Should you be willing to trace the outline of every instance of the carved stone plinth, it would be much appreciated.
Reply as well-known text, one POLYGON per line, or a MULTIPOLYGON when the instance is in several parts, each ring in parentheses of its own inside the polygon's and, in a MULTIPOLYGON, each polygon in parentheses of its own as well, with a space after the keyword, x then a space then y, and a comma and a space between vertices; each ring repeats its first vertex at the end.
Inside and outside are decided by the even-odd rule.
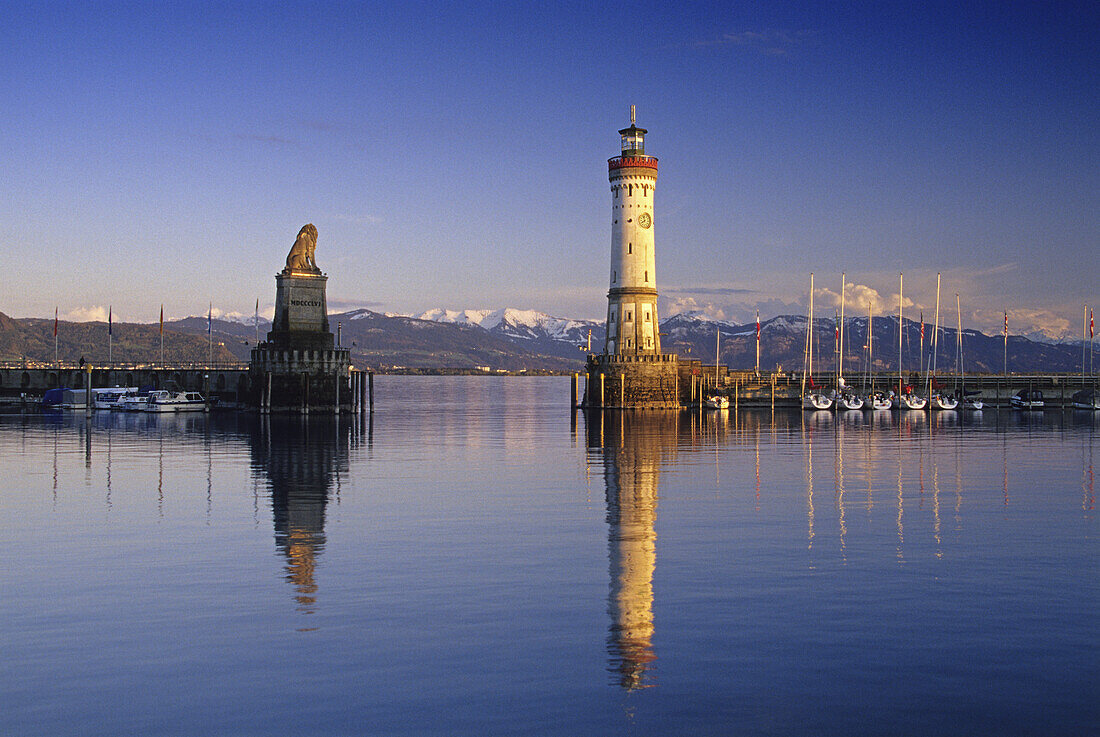
POLYGON ((326 294, 327 275, 291 272, 284 272, 276 276, 276 293, 275 310, 272 328, 267 337, 267 342, 276 348, 293 350, 297 349, 330 350, 335 346, 333 336, 329 329, 326 294))

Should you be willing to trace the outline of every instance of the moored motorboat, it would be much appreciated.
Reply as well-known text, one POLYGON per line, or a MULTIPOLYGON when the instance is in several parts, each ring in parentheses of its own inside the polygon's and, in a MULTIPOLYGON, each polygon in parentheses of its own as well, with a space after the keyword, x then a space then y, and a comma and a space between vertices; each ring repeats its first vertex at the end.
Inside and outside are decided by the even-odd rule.
POLYGON ((1014 409, 1027 410, 1042 410, 1045 405, 1044 399, 1041 391, 1032 389, 1026 389, 1018 391, 1011 399, 1011 405, 1014 409))
POLYGON ((149 400, 149 393, 140 393, 133 395, 127 395, 121 398, 115 407, 111 408, 117 410, 130 412, 143 411, 149 400))
POLYGON ((201 394, 194 392, 171 392, 164 390, 151 391, 143 411, 152 412, 174 412, 203 411, 205 407, 205 401, 201 394))
POLYGON ((93 389, 93 398, 95 410, 113 410, 118 408, 122 399, 127 396, 137 395, 138 390, 136 387, 112 387, 108 388, 99 388, 93 389))
POLYGON ((1094 389, 1085 389, 1074 393, 1072 397, 1072 405, 1074 409, 1100 410, 1100 392, 1094 389))

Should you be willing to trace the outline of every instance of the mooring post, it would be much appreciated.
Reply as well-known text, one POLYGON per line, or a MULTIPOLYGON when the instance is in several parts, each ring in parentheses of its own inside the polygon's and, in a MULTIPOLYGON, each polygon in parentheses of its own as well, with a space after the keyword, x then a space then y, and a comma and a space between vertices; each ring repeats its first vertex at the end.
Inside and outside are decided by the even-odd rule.
POLYGON ((774 410, 775 395, 776 385, 776 378, 774 374, 772 374, 771 379, 771 396, 770 407, 773 412, 774 410))
POLYGON ((739 407, 739 379, 735 379, 735 413, 739 407))
POLYGON ((625 402, 625 372, 620 372, 620 407, 621 409, 626 407, 625 402))
POLYGON ((269 414, 271 410, 272 400, 272 374, 269 370, 266 375, 266 409, 265 413, 269 414))
POLYGON ((85 415, 90 417, 92 408, 92 370, 91 365, 89 362, 85 367, 85 415))
POLYGON ((605 375, 601 370, 600 377, 600 407, 602 410, 605 406, 605 375))
POLYGON ((374 371, 368 371, 368 390, 369 408, 372 415, 373 413, 375 403, 374 384, 374 371))
POLYGON ((576 408, 577 404, 578 374, 575 372, 571 374, 571 384, 570 388, 571 394, 571 408, 576 408))
POLYGON ((335 400, 334 411, 336 415, 340 415, 340 390, 341 378, 340 373, 338 370, 335 375, 335 400))

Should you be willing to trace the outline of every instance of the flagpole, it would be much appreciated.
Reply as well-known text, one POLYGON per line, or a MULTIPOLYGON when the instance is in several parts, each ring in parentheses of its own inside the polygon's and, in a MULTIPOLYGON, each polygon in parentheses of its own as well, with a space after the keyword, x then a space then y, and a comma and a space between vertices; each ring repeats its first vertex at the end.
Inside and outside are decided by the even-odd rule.
POLYGON ((212 361, 212 300, 209 304, 208 317, 208 360, 207 365, 209 366, 212 361))
POLYGON ((165 366, 164 353, 164 325, 163 304, 162 302, 160 310, 160 325, 159 329, 160 335, 160 361, 162 370, 165 366))
POLYGON ((1083 309, 1082 338, 1082 359, 1081 368, 1082 386, 1084 385, 1085 375, 1085 340, 1088 321, 1088 305, 1086 304, 1083 309))
POLYGON ((113 307, 109 307, 108 331, 109 339, 109 365, 113 367, 113 307))
POLYGON ((54 364, 59 367, 58 354, 58 309, 55 305, 55 320, 53 329, 54 345, 54 351, 55 355, 54 364))
POLYGON ((259 345, 258 344, 258 297, 256 300, 254 322, 254 333, 255 331, 254 347, 259 345))
POLYGON ((759 375, 760 371, 760 350, 761 332, 759 310, 756 310, 756 325, 757 329, 756 342, 756 374, 759 375))

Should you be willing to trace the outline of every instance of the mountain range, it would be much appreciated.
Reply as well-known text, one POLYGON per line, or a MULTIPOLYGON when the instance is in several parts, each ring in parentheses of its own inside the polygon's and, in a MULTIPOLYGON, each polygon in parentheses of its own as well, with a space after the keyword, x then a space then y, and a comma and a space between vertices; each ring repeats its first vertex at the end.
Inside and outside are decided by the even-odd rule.
MULTIPOLYGON (((573 371, 582 368, 591 335, 591 352, 601 351, 605 335, 603 322, 555 317, 534 311, 507 308, 495 310, 430 310, 413 316, 358 309, 329 315, 331 329, 351 351, 354 365, 384 371, 444 370, 573 371)), ((720 333, 721 362, 735 369, 752 369, 756 363, 756 325, 715 320, 701 313, 680 313, 660 323, 664 351, 714 364, 716 336, 720 333)), ((170 361, 205 361, 209 350, 214 361, 246 361, 258 335, 262 341, 270 327, 270 321, 213 319, 208 339, 206 316, 165 321, 165 360, 170 361)), ((760 369, 801 370, 805 362, 807 317, 787 314, 761 322, 760 369)), ((1049 343, 1011 334, 1006 347, 1009 372, 1080 372, 1083 343, 1049 343)), ((52 319, 10 318, 0 312, 0 360, 53 360, 52 319)), ((60 322, 57 347, 61 360, 105 362, 107 358, 107 324, 60 322)), ((118 362, 159 361, 159 326, 155 324, 114 323, 113 330, 113 359, 118 362)), ((1005 359, 1004 337, 963 329, 962 364, 969 373, 1000 373, 1005 359)), ((873 369, 880 371, 898 370, 898 319, 878 316, 873 320, 873 369)), ((925 325, 923 360, 920 322, 905 319, 902 340, 902 366, 914 372, 931 360, 931 325, 925 325)), ((848 374, 867 369, 868 318, 862 317, 846 321, 844 359, 848 374)), ((833 370, 836 365, 836 324, 832 318, 814 319, 815 370, 833 370)), ((956 329, 941 327, 935 367, 940 371, 955 371, 958 353, 956 329)))

